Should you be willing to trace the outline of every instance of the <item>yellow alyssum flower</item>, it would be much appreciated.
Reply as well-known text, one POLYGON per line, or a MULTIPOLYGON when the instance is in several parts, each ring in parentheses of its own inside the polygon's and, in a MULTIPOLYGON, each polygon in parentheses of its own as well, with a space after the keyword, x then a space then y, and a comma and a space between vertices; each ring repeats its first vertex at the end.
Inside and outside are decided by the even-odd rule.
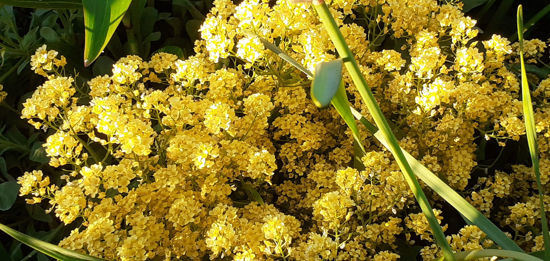
MULTIPOLYGON (((31 120, 36 119, 43 121, 54 121, 61 112, 64 111, 71 101, 71 97, 75 94, 76 90, 72 84, 75 80, 70 77, 54 77, 49 79, 34 92, 31 98, 29 98, 23 103, 22 118, 31 120)), ((34 127, 40 128, 40 124, 34 127)))

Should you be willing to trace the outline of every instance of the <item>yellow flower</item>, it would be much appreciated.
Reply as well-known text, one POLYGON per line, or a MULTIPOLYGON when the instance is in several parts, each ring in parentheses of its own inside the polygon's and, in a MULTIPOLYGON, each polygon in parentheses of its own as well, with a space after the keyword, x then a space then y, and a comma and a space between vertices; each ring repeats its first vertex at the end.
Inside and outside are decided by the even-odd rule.
POLYGON ((55 193, 54 198, 51 203, 55 205, 55 213, 58 218, 65 224, 69 224, 75 220, 79 216, 86 206, 87 201, 82 190, 74 185, 69 184, 64 186, 59 190, 55 193))
POLYGON ((72 85, 74 79, 69 77, 53 77, 37 88, 37 90, 33 93, 32 97, 27 99, 23 104, 22 117, 24 119, 38 119, 44 121, 54 121, 60 113, 64 111, 69 105, 71 101, 71 97, 75 94, 76 90, 72 85))
POLYGON ((237 44, 237 57, 238 57, 249 62, 251 64, 247 64, 246 68, 250 68, 255 61, 265 56, 264 47, 263 45, 257 37, 246 37, 239 40, 237 44))
POLYGON ((0 103, 2 103, 6 97, 7 96, 7 92, 1 90, 3 90, 3 86, 4 85, 0 84, 0 103))
POLYGON ((48 176, 43 177, 43 172, 40 170, 35 170, 31 172, 25 172, 23 176, 18 177, 17 181, 20 186, 19 193, 20 196, 24 196, 30 194, 36 197, 41 197, 46 195, 46 190, 48 185, 50 184, 50 180, 48 176))
POLYGON ((64 67, 66 63, 66 59, 63 55, 59 59, 57 58, 58 52, 54 50, 47 50, 47 45, 43 45, 37 49, 34 55, 31 56, 31 60, 30 62, 31 68, 36 73, 45 77, 49 77, 48 73, 50 73, 58 68, 64 67))
POLYGON ((316 201, 313 205, 313 213, 316 218, 325 225, 327 229, 337 230, 340 226, 344 224, 350 218, 353 213, 354 212, 348 209, 356 205, 349 197, 349 196, 338 191, 327 193, 321 197, 323 198, 316 201))
POLYGON ((222 103, 216 103, 212 105, 206 110, 205 115, 205 119, 204 124, 212 134, 219 134, 221 129, 228 131, 235 119, 235 114, 233 110, 229 105, 222 103))

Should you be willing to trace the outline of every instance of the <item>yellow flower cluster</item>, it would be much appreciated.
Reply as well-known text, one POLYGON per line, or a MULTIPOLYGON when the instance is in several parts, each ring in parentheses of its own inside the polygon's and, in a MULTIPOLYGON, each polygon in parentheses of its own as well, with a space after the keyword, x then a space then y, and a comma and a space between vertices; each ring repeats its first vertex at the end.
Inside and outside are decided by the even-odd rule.
MULTIPOLYGON (((391 154, 361 127, 361 139, 367 153, 362 158, 354 155, 354 141, 348 128, 334 109, 319 109, 309 100, 310 79, 263 47, 259 37, 267 39, 312 71, 319 62, 336 59, 335 48, 312 8, 289 1, 245 0, 236 6, 231 0, 216 0, 200 29, 202 39, 195 43, 195 55, 182 60, 171 54, 157 53, 147 61, 135 56, 125 57, 114 63, 111 75, 97 76, 80 88, 62 69, 65 59, 42 46, 31 59, 33 68, 48 79, 23 105, 23 117, 37 128, 43 127, 49 134, 45 147, 51 165, 69 172, 55 186, 40 172, 27 173, 20 179, 21 195, 32 195, 31 203, 49 199, 55 213, 63 223, 81 222, 59 245, 108 259, 127 260, 166 260, 214 258, 241 260, 398 260, 397 245, 402 243, 426 246, 421 252, 426 259, 438 257, 425 219, 418 211, 415 200, 391 154)), ((515 47, 498 35, 480 43, 476 42, 475 21, 465 16, 457 5, 434 0, 418 1, 334 0, 330 7, 383 111, 389 119, 402 147, 424 164, 483 211, 520 235, 527 233, 536 222, 537 209, 533 195, 534 176, 526 166, 514 166, 512 174, 497 172, 471 181, 471 173, 476 164, 476 136, 499 140, 518 139, 523 133, 518 76, 503 64, 517 59, 515 47), (406 43, 400 49, 384 50, 383 39, 406 43)), ((537 119, 544 184, 550 186, 550 127, 549 114, 550 80, 541 80, 535 93, 537 119)), ((467 226, 448 238, 455 251, 488 247, 493 243, 474 227, 467 226)), ((367 118, 369 112, 351 83, 350 74, 343 74, 350 101, 367 118)), ((534 40, 529 46, 530 59, 538 59, 545 46, 534 40)), ((435 211, 439 221, 447 213, 435 211)), ((522 242, 522 247, 534 247, 527 242, 522 242)))
POLYGON ((0 84, 0 103, 2 103, 6 97, 7 96, 7 92, 3 91, 3 86, 4 85, 0 84))

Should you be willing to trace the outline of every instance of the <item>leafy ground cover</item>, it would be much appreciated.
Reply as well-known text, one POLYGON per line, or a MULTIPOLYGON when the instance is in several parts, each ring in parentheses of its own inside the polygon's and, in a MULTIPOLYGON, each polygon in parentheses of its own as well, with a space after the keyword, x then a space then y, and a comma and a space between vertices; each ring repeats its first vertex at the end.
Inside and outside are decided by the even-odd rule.
MULTIPOLYGON (((85 30, 91 19, 79 9, 28 9, 3 6, 1 19, 3 63, 0 80, 3 84, 0 147, 1 223, 32 236, 87 255, 110 260, 211 259, 260 260, 371 260, 461 259, 497 256, 528 260, 544 257, 544 207, 548 208, 549 165, 550 59, 547 46, 550 34, 539 25, 548 19, 544 3, 525 7, 526 22, 520 21, 515 1, 330 1, 329 6, 293 3, 289 1, 133 1, 102 55, 92 63, 103 42, 83 48, 91 36, 85 30)), ((7 237, 1 237, 0 255, 13 260, 47 258, 7 237)))

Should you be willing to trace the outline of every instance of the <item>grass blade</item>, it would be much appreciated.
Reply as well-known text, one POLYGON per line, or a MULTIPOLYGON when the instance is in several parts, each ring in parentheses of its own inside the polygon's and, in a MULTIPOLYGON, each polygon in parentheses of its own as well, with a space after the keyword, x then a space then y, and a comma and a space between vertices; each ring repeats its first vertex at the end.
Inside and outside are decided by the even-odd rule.
MULTIPOLYGON (((362 166, 361 159, 366 153, 364 147, 361 142, 358 128, 351 110, 345 89, 344 82, 340 80, 337 91, 332 97, 330 101, 332 104, 351 130, 355 141, 355 145, 359 148, 359 154, 357 152, 353 161, 362 166)), ((296 68, 312 78, 314 77, 312 73, 304 67, 298 62, 289 56, 276 46, 263 38, 259 37, 259 38, 265 47, 275 53, 284 60, 292 65, 296 68)), ((339 71, 341 80, 341 64, 339 71)), ((312 97, 314 95, 312 92, 312 97)), ((317 78, 317 74, 315 77, 317 78)))
POLYGON ((98 57, 105 47, 118 26, 130 4, 132 0, 82 0, 83 9, 84 13, 85 33, 84 64, 86 66, 90 65, 98 57))
POLYGON ((332 104, 339 114, 344 120, 348 126, 352 130, 352 134, 355 141, 355 145, 359 148, 359 151, 355 153, 354 162, 362 167, 362 163, 361 159, 366 153, 364 146, 362 144, 358 127, 354 117, 351 111, 345 88, 344 82, 340 80, 340 84, 338 89, 331 101, 332 104))
POLYGON ((550 236, 548 228, 548 223, 545 211, 543 190, 541 182, 538 155, 538 146, 536 138, 536 133, 533 108, 532 105, 530 91, 526 73, 523 55, 523 34, 524 30, 523 25, 523 17, 522 6, 519 4, 517 12, 517 21, 518 39, 520 47, 521 78, 523 111, 530 156, 535 174, 540 203, 540 209, 542 226, 545 251, 545 260, 550 260, 550 236))
POLYGON ((507 250, 491 249, 483 249, 479 250, 475 250, 469 251, 459 252, 455 254, 458 260, 477 260, 481 258, 491 257, 497 257, 514 258, 514 260, 523 261, 542 261, 542 259, 536 257, 525 253, 514 251, 507 250))
MULTIPOLYGON (((474 207, 470 203, 427 168, 406 151, 403 151, 404 154, 416 175, 427 185, 464 216, 468 221, 477 226, 492 240, 498 245, 507 250, 517 251, 524 252, 514 241, 509 238, 493 223, 474 207)), ((361 122, 385 147, 389 149, 388 142, 378 129, 358 112, 354 109, 350 108, 355 118, 361 122)))
MULTIPOLYGON (((431 188, 465 217, 468 221, 477 226, 483 231, 498 245, 504 249, 522 252, 523 251, 514 241, 510 239, 495 225, 460 195, 444 182, 437 176, 407 152, 403 151, 415 174, 431 188)), ((355 125, 355 121, 351 121, 347 112, 350 111, 352 116, 362 123, 367 129, 373 135, 387 148, 389 148, 388 143, 382 134, 381 136, 376 126, 371 123, 352 107, 349 107, 349 103, 345 103, 340 100, 341 96, 337 93, 332 101, 333 105, 348 124, 353 133, 355 133, 354 128, 358 131, 357 127, 351 127, 355 125), (341 107, 344 104, 348 104, 348 110, 341 107)), ((302 68, 300 64, 293 59, 292 65, 298 64, 302 68)), ((306 75, 312 75, 309 71, 305 70, 306 75)), ((284 52, 279 49, 280 54, 284 52)), ((347 101, 347 95, 344 99, 347 101)), ((291 60, 290 56, 286 55, 291 60)))
POLYGON ((342 59, 339 59, 331 61, 318 63, 316 67, 314 81, 313 79, 311 90, 311 97, 313 101, 316 106, 322 108, 328 106, 331 102, 332 99, 337 92, 339 88, 340 84, 342 80, 342 59))
POLYGON ((2 4, 19 7, 28 8, 52 9, 76 9, 82 7, 82 0, 43 0, 39 1, 35 0, 0 0, 0 5, 2 4))
POLYGON ((381 132, 389 143, 390 149, 402 172, 419 205, 427 219, 434 236, 435 240, 441 249, 446 260, 455 260, 450 246, 446 239, 441 227, 436 218, 429 202, 422 190, 414 173, 400 147, 396 138, 375 99, 362 74, 356 61, 331 13, 324 1, 318 0, 312 3, 326 29, 340 56, 345 62, 344 64, 364 101, 376 124, 380 128, 381 132))
POLYGON ((301 71, 305 74, 313 78, 313 74, 299 63, 295 60, 282 51, 282 50, 275 45, 268 41, 258 36, 258 37, 265 47, 276 54, 281 58, 292 65, 296 68, 301 71))
POLYGON ((42 253, 58 260, 99 261, 104 260, 97 258, 91 256, 82 254, 71 250, 65 249, 53 244, 40 240, 17 231, 0 223, 0 229, 7 234, 24 244, 42 253))
POLYGON ((542 9, 538 12, 530 19, 528 21, 525 25, 524 27, 524 31, 523 32, 527 31, 541 19, 549 13, 550 13, 550 4, 548 4, 542 9))

